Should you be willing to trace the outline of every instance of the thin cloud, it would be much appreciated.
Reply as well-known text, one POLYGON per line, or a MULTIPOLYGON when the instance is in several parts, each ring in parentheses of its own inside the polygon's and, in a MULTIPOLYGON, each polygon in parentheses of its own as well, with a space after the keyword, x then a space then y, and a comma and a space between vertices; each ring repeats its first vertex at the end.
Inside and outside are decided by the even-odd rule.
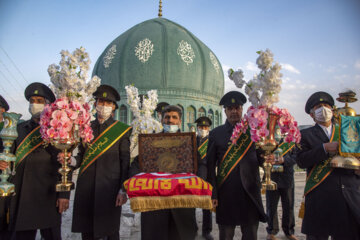
POLYGON ((360 70, 360 59, 359 59, 355 62, 354 66, 355 68, 360 70))
POLYGON ((344 83, 344 81, 350 78, 350 76, 346 74, 341 74, 343 75, 336 75, 333 77, 337 82, 344 83))
POLYGON ((300 71, 290 64, 285 63, 281 63, 282 69, 283 69, 296 74, 300 74, 300 71))
POLYGON ((325 69, 326 72, 330 73, 339 72, 339 71, 347 68, 348 66, 345 64, 338 64, 335 66, 330 66, 326 68, 325 69))

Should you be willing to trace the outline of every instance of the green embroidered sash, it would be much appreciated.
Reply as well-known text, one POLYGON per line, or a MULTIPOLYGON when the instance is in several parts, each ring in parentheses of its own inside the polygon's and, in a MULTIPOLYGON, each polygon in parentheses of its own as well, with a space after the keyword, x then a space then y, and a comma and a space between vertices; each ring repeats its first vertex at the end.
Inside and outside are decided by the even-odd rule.
POLYGON ((200 155, 201 159, 204 159, 206 155, 207 152, 208 140, 207 138, 198 148, 198 151, 200 155))
POLYGON ((294 148, 295 144, 296 143, 290 142, 292 143, 283 142, 277 147, 282 150, 282 156, 285 156, 290 150, 294 148))
MULTIPOLYGON (((313 167, 307 177, 304 192, 304 197, 319 185, 329 176, 333 169, 330 165, 330 162, 332 158, 328 158, 328 159, 320 163, 319 163, 313 167)), ((336 124, 334 128, 333 126, 331 137, 329 142, 337 141, 339 137, 339 128, 336 124)))
POLYGON ((236 145, 232 144, 231 144, 226 152, 223 157, 220 163, 217 176, 217 184, 219 188, 227 178, 232 171, 237 165, 240 161, 245 155, 249 149, 253 142, 252 142, 249 130, 248 129, 246 133, 241 133, 236 141, 236 145))
POLYGON ((29 133, 23 140, 19 145, 16 150, 16 158, 15 167, 16 167, 33 151, 41 145, 43 144, 43 141, 41 137, 40 130, 40 126, 38 126, 29 133))
POLYGON ((116 121, 102 132, 89 146, 86 151, 79 171, 80 175, 93 163, 114 144, 127 132, 131 129, 131 127, 125 124, 118 121, 116 121))

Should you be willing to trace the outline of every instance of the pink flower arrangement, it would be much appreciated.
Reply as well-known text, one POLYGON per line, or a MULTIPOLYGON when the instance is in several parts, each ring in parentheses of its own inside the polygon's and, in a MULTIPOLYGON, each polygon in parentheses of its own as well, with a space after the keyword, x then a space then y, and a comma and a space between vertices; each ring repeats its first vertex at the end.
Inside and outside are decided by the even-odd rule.
POLYGON ((78 141, 78 138, 81 138, 83 143, 90 143, 94 136, 90 125, 90 121, 91 117, 90 112, 90 106, 86 103, 82 104, 76 101, 69 101, 69 99, 65 97, 58 99, 54 102, 45 106, 44 110, 41 115, 40 122, 40 132, 44 141, 47 143, 51 143, 52 141, 56 141, 65 142, 69 140, 73 140, 78 141))
POLYGON ((297 123, 288 111, 287 109, 281 109, 275 106, 268 107, 264 106, 257 106, 259 107, 250 106, 242 119, 242 121, 235 126, 232 135, 230 139, 233 144, 236 144, 236 141, 241 132, 245 133, 248 128, 250 129, 251 138, 253 142, 259 142, 264 140, 269 134, 268 125, 268 121, 269 113, 277 115, 277 125, 279 126, 282 135, 285 135, 284 141, 289 143, 292 142, 299 143, 301 138, 300 132, 297 123))

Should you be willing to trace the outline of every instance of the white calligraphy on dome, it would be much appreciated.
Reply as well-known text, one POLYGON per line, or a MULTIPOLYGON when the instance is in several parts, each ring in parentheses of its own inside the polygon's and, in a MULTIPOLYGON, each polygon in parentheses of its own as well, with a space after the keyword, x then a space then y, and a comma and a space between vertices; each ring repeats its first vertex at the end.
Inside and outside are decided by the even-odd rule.
POLYGON ((209 54, 211 63, 212 63, 217 73, 219 73, 220 67, 218 62, 215 56, 211 51, 209 54))
POLYGON ((135 48, 135 54, 142 63, 145 63, 151 56, 154 50, 154 46, 152 42, 147 38, 146 38, 139 42, 135 48))
POLYGON ((193 50, 190 44, 187 42, 183 40, 180 42, 179 43, 179 47, 177 49, 177 54, 180 55, 182 60, 188 65, 191 63, 193 63, 193 59, 195 58, 195 55, 193 50))
POLYGON ((110 48, 109 48, 104 57, 103 60, 104 67, 107 68, 109 67, 116 53, 116 46, 115 44, 110 48))

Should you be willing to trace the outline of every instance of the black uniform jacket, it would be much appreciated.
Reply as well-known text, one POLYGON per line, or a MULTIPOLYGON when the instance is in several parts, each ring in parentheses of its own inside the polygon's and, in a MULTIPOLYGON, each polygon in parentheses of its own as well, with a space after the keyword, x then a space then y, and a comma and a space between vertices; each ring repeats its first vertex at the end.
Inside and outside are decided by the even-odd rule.
MULTIPOLYGON (((207 165, 206 155, 202 160, 201 157, 198 151, 197 150, 198 167, 197 172, 197 176, 201 177, 202 179, 206 180, 207 174, 207 170, 206 163, 207 165)), ((200 147, 208 138, 209 137, 200 138, 198 135, 196 139, 197 141, 197 147, 200 147)))
MULTIPOLYGON (((77 180, 74 204, 72 228, 72 232, 93 232, 95 237, 102 237, 107 236, 119 230, 120 222, 121 207, 115 207, 116 198, 123 183, 128 177, 128 173, 130 161, 130 142, 129 138, 131 134, 131 130, 126 133, 113 145, 104 153, 81 174, 80 172, 77 180)), ((98 120, 93 121, 91 125, 95 139, 109 126, 116 120, 110 118, 102 124, 99 124, 98 120)), ((78 166, 81 165, 83 155, 86 149, 79 147, 80 149, 77 158, 78 166)))
MULTIPOLYGON (((41 145, 27 156, 16 168, 16 173, 11 180, 15 185, 16 196, 11 197, 10 208, 10 229, 16 231, 48 228, 61 225, 61 216, 56 206, 56 202, 58 198, 69 198, 70 192, 57 193, 55 187, 60 179, 60 175, 57 170, 62 166, 57 162, 57 155, 59 151, 50 145, 46 147, 41 145)), ((15 150, 22 141, 38 124, 31 119, 17 125, 18 136, 13 145, 15 150)))
POLYGON ((259 170, 259 166, 263 163, 264 159, 260 157, 255 148, 254 142, 243 158, 232 171, 220 188, 217 188, 216 183, 216 175, 215 170, 218 166, 229 146, 230 138, 234 127, 226 120, 225 124, 213 129, 210 133, 207 154, 208 180, 213 186, 213 199, 218 199, 219 203, 216 216, 218 224, 229 225, 236 225, 245 224, 248 217, 254 218, 254 214, 259 216, 255 218, 265 223, 266 217, 262 202, 260 189, 261 189, 259 170))
POLYGON ((289 151, 283 158, 284 158, 283 168, 283 172, 272 172, 271 175, 271 180, 272 180, 277 183, 277 188, 293 188, 294 186, 294 169, 293 167, 296 163, 296 158, 295 153, 294 148, 289 151))
MULTIPOLYGON (((360 177, 355 174, 353 170, 335 168, 327 178, 318 186, 307 195, 305 199, 305 214, 302 226, 302 232, 311 235, 331 235, 344 237, 347 236, 351 238, 351 234, 354 230, 355 224, 360 230, 360 177)), ((301 131, 301 149, 298 149, 296 162, 302 168, 306 168, 308 175, 315 164, 322 162, 329 158, 323 147, 323 143, 330 142, 327 136, 319 124, 301 131)))

